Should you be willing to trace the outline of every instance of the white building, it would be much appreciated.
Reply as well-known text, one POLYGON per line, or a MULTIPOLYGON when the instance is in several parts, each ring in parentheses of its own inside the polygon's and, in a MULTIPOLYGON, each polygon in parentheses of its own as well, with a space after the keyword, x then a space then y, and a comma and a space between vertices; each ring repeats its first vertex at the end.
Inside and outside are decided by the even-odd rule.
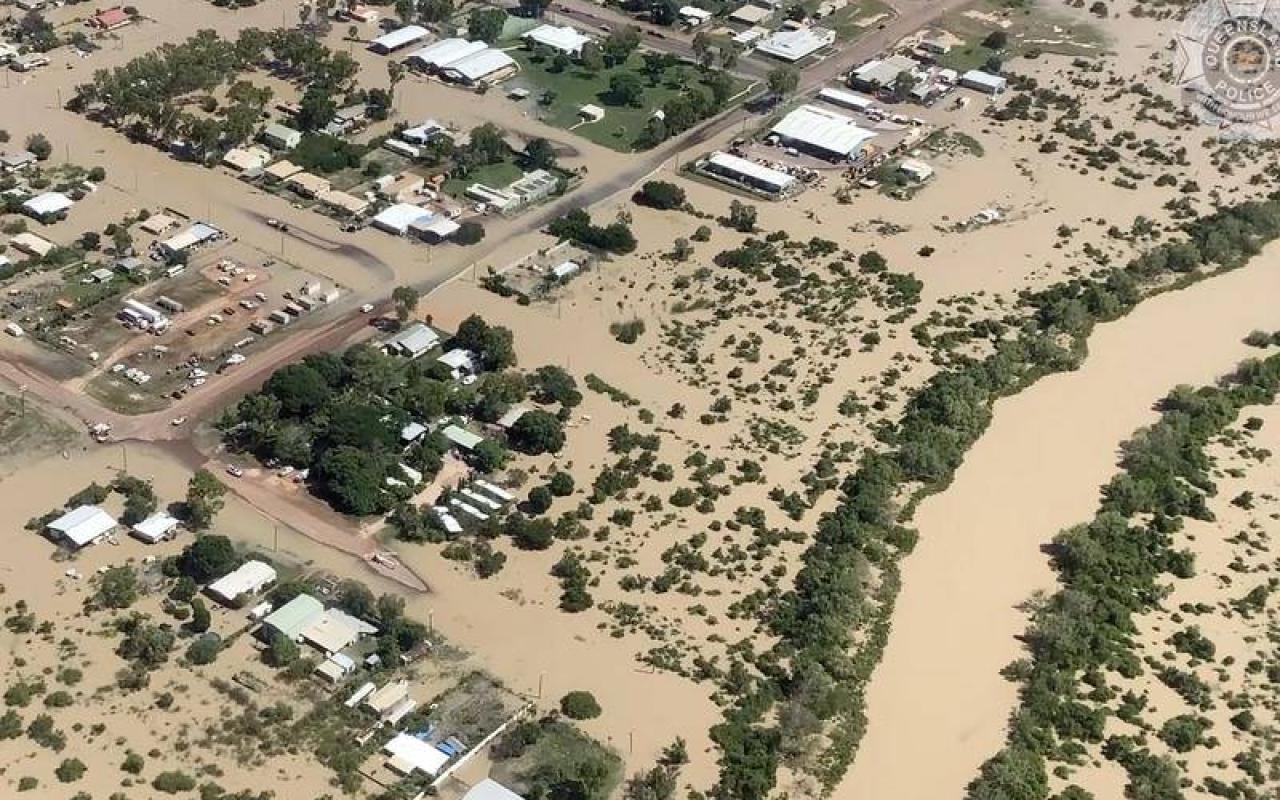
POLYGON ((704 24, 710 21, 713 17, 712 13, 704 9, 694 6, 687 5, 678 9, 677 16, 687 25, 691 27, 696 27, 704 24))
POLYGON ((1007 86, 1007 79, 1001 76, 992 74, 981 70, 974 69, 966 72, 960 76, 959 82, 961 86, 992 95, 1001 94, 1007 86))
POLYGON ((271 123, 264 127, 261 136, 262 140, 270 146, 281 150, 292 150, 297 147, 301 140, 303 133, 284 125, 276 123, 271 123))
POLYGON ((326 609, 318 619, 300 632, 301 639, 329 656, 339 652, 359 641, 362 636, 376 633, 376 628, 336 608, 326 609))
POLYGON ((823 28, 814 28, 803 27, 792 30, 780 30, 762 40, 756 47, 757 51, 781 60, 794 63, 834 43, 836 35, 834 30, 823 28))
POLYGON ((712 153, 702 165, 702 170, 713 176, 774 196, 784 195, 795 187, 797 179, 788 174, 727 153, 717 151, 712 153))
POLYGON ((399 732, 383 749, 389 757, 386 764, 393 771, 404 776, 408 776, 415 772, 421 772, 430 777, 436 777, 451 758, 433 745, 408 734, 399 732))
POLYGON ((431 34, 427 29, 417 25, 408 25, 380 36, 371 41, 369 49, 380 54, 388 54, 428 38, 431 34))
POLYGON ((464 795, 462 800, 524 800, 524 798, 500 783, 490 778, 486 778, 473 785, 464 795))
POLYGON ((165 512, 156 512, 132 527, 131 533, 134 537, 151 544, 155 544, 169 537, 172 531, 180 524, 179 520, 165 512))
POLYGON ((23 232, 10 237, 9 244, 16 250, 41 259, 54 249, 55 245, 51 242, 35 234, 28 232, 23 232))
POLYGON ((384 348, 390 353, 413 359, 417 358, 428 352, 439 344, 441 338, 433 329, 422 323, 416 323, 397 333, 385 342, 384 348))
POLYGON ((870 98, 855 93, 833 88, 822 88, 818 94, 818 98, 826 102, 864 113, 874 107, 875 101, 870 98))
POLYGON ((93 505, 82 505, 66 513, 47 525, 48 530, 74 549, 78 549, 97 541, 114 529, 118 525, 117 521, 101 508, 93 505))
POLYGON ((74 204, 70 198, 61 192, 44 192, 25 201, 22 205, 23 210, 30 215, 41 220, 49 220, 66 213, 74 204))
POLYGON ((851 117, 811 105, 805 105, 789 113, 772 128, 771 134, 787 145, 831 161, 855 160, 861 156, 865 144, 877 134, 860 128, 851 117))
POLYGON ((850 73, 850 82, 854 87, 869 91, 874 91, 894 85, 899 75, 904 73, 915 74, 921 65, 905 55, 894 55, 884 59, 874 59, 859 66, 850 73))
POLYGON ((408 229, 410 224, 422 218, 433 216, 430 212, 419 206, 403 203, 398 203, 388 207, 373 217, 372 225, 380 230, 397 235, 403 235, 408 229))
POLYGON ((247 148, 233 148, 226 153, 221 160, 223 164, 238 172, 250 172, 263 169, 273 158, 269 152, 259 147, 252 146, 247 148))
POLYGON ((772 11, 757 5, 748 3, 733 11, 729 16, 729 20, 749 25, 758 25, 763 22, 771 16, 772 11))
POLYGON ((481 41, 471 41, 461 38, 448 38, 437 41, 410 54, 407 59, 410 66, 426 71, 435 72, 463 58, 488 49, 488 45, 481 41))
POLYGON ((482 82, 495 82, 510 76, 518 70, 518 66, 512 58, 502 51, 493 49, 485 49, 451 63, 441 70, 441 75, 448 80, 470 86, 482 82))
POLYGON ((910 178, 918 182, 925 182, 934 175, 934 169, 930 165, 922 161, 908 158, 900 162, 898 170, 910 178))
POLYGON ((223 232, 212 226, 202 222, 196 222, 185 230, 157 244, 163 254, 170 257, 186 252, 201 245, 223 237, 223 232))
POLYGON ((573 58, 579 58, 585 45, 591 41, 590 37, 569 26, 557 26, 545 24, 536 27, 525 33, 522 37, 526 42, 532 45, 540 45, 565 54, 573 58))
POLYGON ((256 594, 277 579, 277 574, 274 568, 264 562, 250 559, 235 570, 205 587, 208 594, 226 605, 235 605, 240 598, 246 595, 256 594))

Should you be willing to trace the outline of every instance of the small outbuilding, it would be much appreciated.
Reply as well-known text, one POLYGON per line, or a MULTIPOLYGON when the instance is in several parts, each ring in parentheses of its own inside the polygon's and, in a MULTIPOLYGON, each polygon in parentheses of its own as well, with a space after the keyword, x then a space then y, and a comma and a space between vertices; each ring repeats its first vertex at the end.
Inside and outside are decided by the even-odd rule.
POLYGON ((463 795, 462 800, 524 800, 524 798, 497 781, 490 778, 485 778, 474 785, 463 795))
POLYGON ((131 528, 131 535, 140 540, 152 544, 157 543, 171 537, 172 533, 180 523, 178 519, 163 511, 154 513, 131 528))
POLYGON ((274 568, 262 561, 250 560, 207 586, 205 592, 225 605, 234 606, 245 596, 256 594, 278 579, 274 568))
POLYGON ((966 72, 960 76, 959 82, 961 86, 992 95, 998 95, 1004 91, 1008 82, 1006 78, 980 70, 974 69, 966 72))
POLYGON ((277 123, 271 123, 264 127, 261 136, 262 140, 271 147, 282 150, 292 150, 300 144, 302 133, 287 126, 277 123))
POLYGON ((402 356, 411 359, 415 359, 435 348, 440 342, 440 337, 433 329, 423 323, 415 323, 400 331, 385 342, 384 347, 388 353, 402 356))

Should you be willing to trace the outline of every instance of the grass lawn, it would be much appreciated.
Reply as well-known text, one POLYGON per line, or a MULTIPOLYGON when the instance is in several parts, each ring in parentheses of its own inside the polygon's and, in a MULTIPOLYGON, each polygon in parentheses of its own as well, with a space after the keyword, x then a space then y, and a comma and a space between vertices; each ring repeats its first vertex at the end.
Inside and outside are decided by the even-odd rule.
MULTIPOLYGON (((503 88, 525 87, 533 93, 538 116, 548 124, 567 129, 597 144, 624 152, 633 150, 636 139, 645 129, 652 114, 670 99, 692 88, 707 91, 698 80, 698 69, 683 64, 670 68, 654 86, 642 72, 643 58, 636 52, 624 64, 592 74, 575 64, 559 73, 551 71, 551 59, 536 64, 527 50, 517 49, 507 53, 520 63, 521 72, 503 88), (611 77, 624 72, 632 72, 640 76, 644 90, 639 106, 619 105, 608 92, 611 77), (580 124, 579 109, 585 104, 596 104, 605 110, 605 117, 600 122, 580 124), (553 100, 545 106, 540 102, 545 91, 553 93, 553 100)), ((741 85, 735 84, 734 92, 741 90, 741 85)))
POLYGON ((515 164, 514 160, 507 160, 495 164, 487 165, 477 168, 464 178, 455 178, 447 180, 443 186, 445 193, 458 198, 464 197, 466 187, 472 184, 479 183, 484 184, 492 188, 501 189, 523 176, 523 171, 515 164))
MULTIPOLYGON (((877 23, 870 22, 878 18, 881 23, 893 18, 895 12, 891 6, 880 0, 856 0, 846 7, 823 19, 816 21, 816 25, 835 29, 838 41, 852 41, 875 29, 877 23)), ((814 8, 822 4, 819 2, 813 2, 814 8)))
POLYGON ((980 44, 994 30, 1002 30, 1008 35, 1008 44, 1000 55, 1005 61, 1035 51, 1073 56, 1097 55, 1104 51, 1105 38, 1098 26, 1079 15, 1071 16, 1059 9, 1043 7, 1035 3, 1028 3, 1026 7, 1011 8, 995 0, 986 0, 966 9, 948 14, 938 26, 964 41, 938 60, 940 65, 961 71, 982 67, 997 52, 980 44), (1008 24, 1001 26, 995 20, 996 16, 1008 24))

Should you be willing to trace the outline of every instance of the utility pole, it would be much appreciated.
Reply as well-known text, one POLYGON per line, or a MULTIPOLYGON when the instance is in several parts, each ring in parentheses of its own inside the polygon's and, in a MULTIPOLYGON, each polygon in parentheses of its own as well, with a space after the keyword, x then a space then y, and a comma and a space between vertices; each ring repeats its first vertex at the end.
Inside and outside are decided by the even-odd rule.
POLYGON ((278 552, 278 541, 279 527, 278 523, 273 525, 273 552, 278 552))
POLYGON ((537 696, 538 700, 542 698, 543 687, 543 683, 545 672, 540 672, 538 680, 537 696))
POLYGON ((128 468, 127 445, 122 443, 122 470, 124 474, 128 474, 128 468))

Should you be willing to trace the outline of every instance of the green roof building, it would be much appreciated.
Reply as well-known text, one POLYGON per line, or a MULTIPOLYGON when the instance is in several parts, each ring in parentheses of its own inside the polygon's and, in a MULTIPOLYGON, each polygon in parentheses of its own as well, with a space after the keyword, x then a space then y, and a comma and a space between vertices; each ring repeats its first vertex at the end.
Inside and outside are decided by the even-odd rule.
POLYGON ((264 638, 270 638, 271 632, 278 632, 293 641, 298 641, 303 631, 315 624, 324 615, 324 606, 319 600, 305 593, 299 595, 267 616, 263 621, 264 638))

